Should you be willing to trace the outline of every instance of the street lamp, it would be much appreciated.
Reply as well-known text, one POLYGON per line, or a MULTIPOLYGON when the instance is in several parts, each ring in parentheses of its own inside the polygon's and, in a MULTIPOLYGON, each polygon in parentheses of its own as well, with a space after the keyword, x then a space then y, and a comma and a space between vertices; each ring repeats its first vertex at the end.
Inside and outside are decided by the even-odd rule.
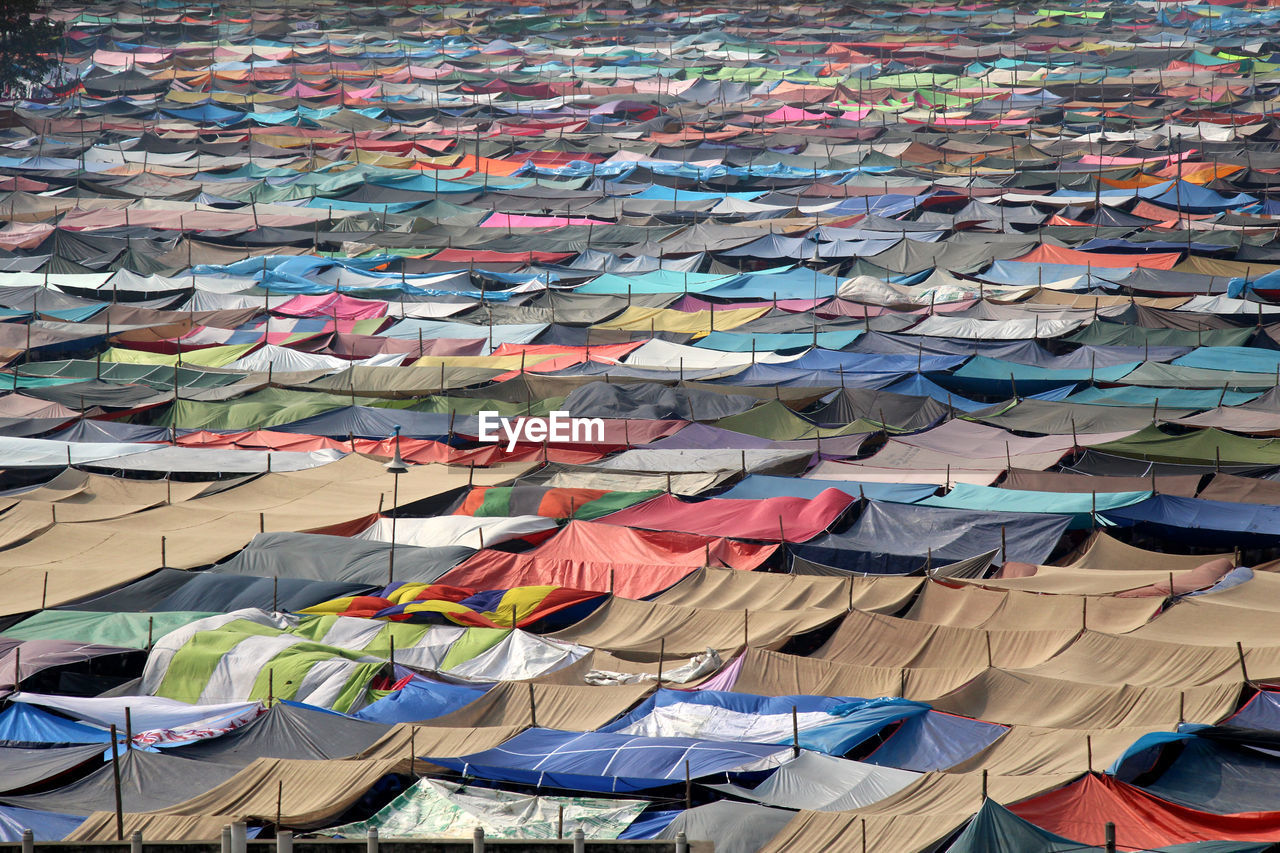
POLYGON ((401 474, 407 473, 408 469, 401 455, 400 448, 400 439, 401 425, 394 425, 393 429, 394 445, 394 454, 390 462, 386 463, 385 468, 393 474, 393 503, 391 513, 391 540, 388 567, 388 587, 393 583, 396 540, 396 511, 398 507, 398 479, 401 474))

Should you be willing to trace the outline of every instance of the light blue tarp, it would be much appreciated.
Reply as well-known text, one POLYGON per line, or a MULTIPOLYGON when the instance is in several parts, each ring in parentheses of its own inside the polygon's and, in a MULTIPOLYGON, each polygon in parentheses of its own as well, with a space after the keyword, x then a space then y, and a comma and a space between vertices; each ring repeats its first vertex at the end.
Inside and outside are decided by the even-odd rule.
POLYGON ((25 703, 15 703, 0 713, 0 744, 8 746, 27 745, 62 745, 100 743, 109 743, 110 737, 107 731, 61 717, 25 703))
POLYGON ((615 295, 640 294, 704 293, 737 277, 737 274, 688 273, 661 269, 636 275, 621 275, 606 273, 575 289, 575 293, 615 295))
POLYGON ((1280 350, 1276 350, 1248 347, 1218 346, 1220 347, 1198 347, 1187 354, 1171 361, 1174 365, 1217 370, 1251 373, 1274 373, 1280 366, 1280 350))
POLYGON ((1013 396, 1015 390, 1021 395, 1032 394, 1079 382, 1113 382, 1121 379, 1136 368, 1140 362, 1130 362, 1108 367, 1060 369, 1028 365, 976 355, 950 375, 939 379, 942 385, 966 393, 1013 396))
POLYGON ((762 333, 713 331, 699 340, 693 345, 701 348, 731 352, 775 352, 817 346, 832 349, 840 349, 851 344, 862 334, 861 329, 823 332, 762 333))
POLYGON ((843 279, 804 268, 798 268, 782 272, 767 271, 743 274, 702 292, 707 295, 729 299, 830 298, 835 296, 843 279))
POLYGON ((1129 406, 1152 406, 1158 401, 1160 408, 1189 409, 1210 409, 1220 405, 1233 406, 1248 402, 1259 396, 1257 392, 1240 392, 1228 390, 1224 395, 1221 390, 1210 390, 1159 388, 1140 386, 1126 386, 1109 388, 1086 388, 1067 397, 1067 402, 1100 405, 1129 406))
POLYGON ((1135 505, 1152 497, 1151 491, 1087 493, 1063 493, 1004 489, 958 482, 947 495, 926 498, 918 502, 922 506, 944 507, 956 509, 1021 513, 1043 513, 1066 514, 1073 516, 1072 528, 1077 529, 1093 525, 1092 513, 1135 505))
POLYGON ((462 685, 439 682, 416 675, 408 684, 365 707, 353 715, 356 719, 385 723, 413 722, 432 719, 454 711, 480 698, 490 688, 486 686, 462 685))

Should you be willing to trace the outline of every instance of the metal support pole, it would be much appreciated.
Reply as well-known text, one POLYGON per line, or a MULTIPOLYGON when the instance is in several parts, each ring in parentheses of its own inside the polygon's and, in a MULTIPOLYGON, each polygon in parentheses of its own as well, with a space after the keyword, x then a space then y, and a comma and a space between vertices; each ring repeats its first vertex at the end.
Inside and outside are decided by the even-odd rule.
POLYGON ((143 849, 143 839, 141 831, 134 831, 130 837, 130 853, 142 853, 143 849))
POLYGON ((367 831, 366 840, 366 849, 367 853, 378 853, 379 847, 379 837, 378 830, 374 827, 369 827, 367 831))
POLYGON ((21 847, 22 853, 33 853, 34 849, 34 842, 33 831, 30 829, 24 829, 22 834, 21 847))
POLYGON ((585 849, 585 834, 582 828, 581 827, 574 829, 573 836, 573 849, 574 853, 584 853, 585 849))
POLYGON ((292 831, 284 830, 277 830, 276 843, 277 853, 293 853, 293 835, 292 831))
POLYGON ((113 775, 116 833, 116 841, 123 841, 123 812, 121 788, 118 745, 118 737, 116 727, 113 723, 110 727, 111 751, 113 775))
POLYGON ((682 831, 677 833, 675 841, 675 853, 688 853, 688 843, 686 834, 682 831))
POLYGON ((485 849, 485 834, 483 828, 478 826, 474 829, 473 836, 472 849, 473 853, 484 853, 485 849))
POLYGON ((1116 840, 1115 823, 1108 821, 1105 825, 1105 847, 1106 853, 1117 853, 1116 840))
POLYGON ((230 825, 224 825, 221 832, 220 841, 220 849, 221 853, 231 853, 231 830, 230 825))

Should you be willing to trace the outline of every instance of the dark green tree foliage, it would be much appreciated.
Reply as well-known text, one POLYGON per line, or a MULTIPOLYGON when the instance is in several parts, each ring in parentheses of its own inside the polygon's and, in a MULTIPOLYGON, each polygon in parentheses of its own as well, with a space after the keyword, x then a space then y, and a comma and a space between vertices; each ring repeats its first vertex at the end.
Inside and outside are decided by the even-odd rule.
POLYGON ((0 94, 7 96, 25 94, 32 83, 42 81, 46 74, 57 65, 63 27, 59 23, 38 17, 39 0, 0 0, 0 94))

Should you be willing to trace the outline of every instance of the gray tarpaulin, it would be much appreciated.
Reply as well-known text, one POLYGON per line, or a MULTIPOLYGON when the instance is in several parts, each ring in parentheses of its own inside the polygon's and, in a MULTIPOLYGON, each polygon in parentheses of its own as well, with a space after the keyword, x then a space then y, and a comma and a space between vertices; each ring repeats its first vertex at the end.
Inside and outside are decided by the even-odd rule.
POLYGON ((258 534, 239 554, 213 568, 215 573, 378 584, 386 582, 389 576, 396 580, 433 582, 473 553, 473 549, 457 546, 427 548, 401 545, 395 547, 394 575, 388 575, 392 565, 390 556, 391 544, 316 534, 271 532, 258 534))

